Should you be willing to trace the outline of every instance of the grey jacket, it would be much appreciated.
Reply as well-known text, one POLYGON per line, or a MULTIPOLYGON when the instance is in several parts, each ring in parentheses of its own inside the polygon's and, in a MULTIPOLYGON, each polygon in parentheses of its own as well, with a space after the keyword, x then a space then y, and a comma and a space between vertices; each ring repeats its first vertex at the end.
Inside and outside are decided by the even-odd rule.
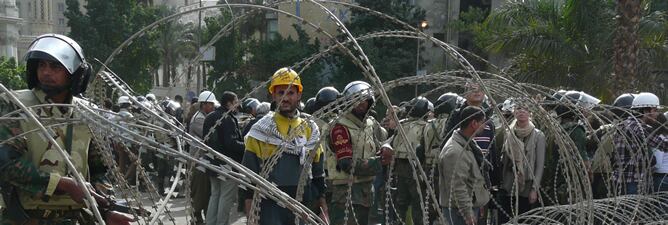
POLYGON ((189 134, 193 135, 201 139, 202 139, 204 135, 203 132, 203 127, 204 121, 206 117, 202 111, 197 111, 192 117, 192 118, 189 124, 189 134))
POLYGON ((490 196, 489 192, 485 186, 485 179, 481 173, 481 169, 476 160, 468 140, 456 130, 446 143, 438 158, 440 205, 445 208, 456 208, 465 217, 469 216, 473 217, 474 213, 473 208, 484 206, 490 200, 490 196))

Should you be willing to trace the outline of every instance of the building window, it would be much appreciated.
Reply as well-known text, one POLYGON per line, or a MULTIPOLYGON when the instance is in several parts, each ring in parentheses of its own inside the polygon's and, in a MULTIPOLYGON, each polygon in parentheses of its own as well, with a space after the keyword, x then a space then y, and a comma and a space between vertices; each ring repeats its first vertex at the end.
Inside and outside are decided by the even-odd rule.
POLYGON ((58 23, 59 25, 64 26, 65 24, 65 19, 63 18, 59 18, 58 23))
POLYGON ((23 14, 23 9, 21 8, 21 4, 20 2, 16 2, 16 8, 18 9, 19 17, 20 18, 24 18, 25 16, 23 14))
POLYGON ((278 35, 278 20, 274 19, 272 19, 267 21, 267 38, 270 40, 274 40, 278 35))
POLYGON ((65 10, 65 4, 63 3, 58 3, 57 8, 58 6, 58 11, 60 12, 64 12, 65 10))

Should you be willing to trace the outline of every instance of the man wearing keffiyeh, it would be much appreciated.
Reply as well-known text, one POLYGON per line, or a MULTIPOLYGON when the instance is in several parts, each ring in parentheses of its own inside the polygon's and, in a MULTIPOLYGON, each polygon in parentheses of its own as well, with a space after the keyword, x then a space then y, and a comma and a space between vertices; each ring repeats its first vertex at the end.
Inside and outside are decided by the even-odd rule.
MULTIPOLYGON (((245 138, 245 151, 242 164, 259 174, 274 155, 279 152, 277 163, 271 169, 266 179, 276 184, 279 189, 292 197, 296 198, 301 170, 307 163, 311 163, 311 167, 306 184, 302 203, 316 203, 320 210, 320 217, 327 218, 327 206, 324 196, 326 185, 322 154, 322 149, 319 143, 320 132, 315 122, 301 118, 297 108, 301 99, 303 87, 298 74, 294 70, 287 68, 281 68, 273 75, 269 90, 273 100, 277 105, 276 112, 270 112, 254 124, 245 138), (312 161, 307 161, 310 154, 316 154, 312 161)), ((269 224, 276 225, 295 224, 295 215, 288 209, 278 205, 275 201, 268 199, 262 199, 260 203, 260 217, 259 224, 269 224)), ((246 191, 245 196, 246 214, 250 211, 253 195, 253 191, 246 191)))

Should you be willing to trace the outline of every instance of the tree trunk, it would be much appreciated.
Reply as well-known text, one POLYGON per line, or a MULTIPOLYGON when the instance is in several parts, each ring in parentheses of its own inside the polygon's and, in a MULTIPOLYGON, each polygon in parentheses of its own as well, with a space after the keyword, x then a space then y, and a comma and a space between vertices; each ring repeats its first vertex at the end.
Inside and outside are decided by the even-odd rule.
POLYGON ((163 81, 163 87, 169 87, 170 85, 170 68, 169 64, 170 62, 169 57, 166 53, 163 63, 163 81))
POLYGON ((638 31, 641 14, 641 0, 617 0, 617 24, 614 41, 614 72, 612 81, 616 83, 613 86, 617 95, 624 93, 631 92, 633 88, 637 85, 638 58, 639 46, 638 31))

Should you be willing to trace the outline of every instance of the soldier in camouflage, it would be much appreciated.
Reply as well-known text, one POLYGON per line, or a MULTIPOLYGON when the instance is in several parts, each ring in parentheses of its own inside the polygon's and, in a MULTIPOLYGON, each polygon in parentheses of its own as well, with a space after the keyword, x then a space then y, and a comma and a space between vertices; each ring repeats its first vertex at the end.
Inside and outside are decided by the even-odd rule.
MULTIPOLYGON (((40 137, 41 132, 31 132, 24 136, 16 138, 0 146, 0 178, 5 206, 0 219, 1 224, 92 224, 91 216, 84 212, 84 189, 69 174, 73 172, 68 169, 57 149, 51 143, 40 137)), ((90 73, 90 66, 86 63, 79 45, 71 39, 62 35, 49 34, 38 37, 31 45, 25 56, 27 68, 26 76, 29 89, 11 92, 27 107, 43 104, 91 104, 78 96, 85 91, 90 73)), ((102 157, 98 149, 94 148, 91 131, 86 124, 68 124, 53 127, 54 138, 62 148, 66 150, 77 170, 82 176, 94 185, 104 181, 105 167, 102 163, 102 157)), ((129 215, 110 210, 112 201, 89 188, 98 205, 103 217, 108 224, 129 224, 133 220, 129 215)), ((37 129, 37 124, 24 120, 12 120, 0 124, 0 140, 7 140, 26 131, 37 129)), ((33 110, 38 118, 77 119, 81 117, 70 107, 44 107, 33 110)), ((10 101, 9 93, 3 93, 0 97, 0 112, 4 115, 19 108, 10 101)), ((22 112, 8 116, 26 118, 22 112)))
POLYGON ((392 148, 388 145, 380 146, 375 136, 374 128, 376 123, 368 116, 375 99, 370 85, 361 81, 356 81, 347 85, 342 95, 350 97, 360 94, 366 94, 368 99, 359 103, 352 111, 344 115, 331 129, 328 139, 329 145, 334 154, 332 158, 327 158, 328 178, 331 184, 332 197, 330 206, 331 210, 330 219, 332 224, 368 224, 369 214, 373 196, 372 187, 375 176, 381 172, 384 165, 388 165, 392 159, 392 148))
POLYGON ((430 101, 423 97, 418 97, 413 99, 407 104, 406 111, 409 117, 399 122, 404 127, 409 143, 396 134, 392 139, 392 146, 394 146, 396 151, 394 168, 393 170, 397 189, 393 198, 398 214, 402 221, 406 222, 406 214, 409 208, 411 209, 413 224, 422 224, 423 220, 423 213, 420 204, 421 199, 418 193, 418 189, 423 184, 419 184, 414 177, 414 169, 410 161, 411 156, 410 152, 415 152, 420 159, 424 159, 425 150, 423 140, 425 128, 427 124, 425 117, 428 112, 430 101))

